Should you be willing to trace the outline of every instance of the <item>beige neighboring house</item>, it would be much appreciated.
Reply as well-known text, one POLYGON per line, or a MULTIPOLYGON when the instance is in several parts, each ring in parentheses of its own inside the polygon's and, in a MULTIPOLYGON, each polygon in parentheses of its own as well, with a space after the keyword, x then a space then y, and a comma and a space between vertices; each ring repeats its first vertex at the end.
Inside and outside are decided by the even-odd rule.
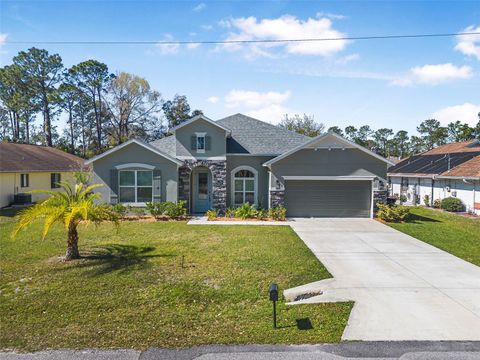
MULTIPOLYGON (((76 156, 69 154, 57 149, 38 145, 3 142, 0 142, 0 208, 11 205, 15 199, 15 195, 22 194, 34 190, 53 190, 58 189, 58 181, 72 179, 75 173, 84 169, 84 160, 76 156)), ((31 196, 32 203, 38 201, 46 196, 43 194, 39 194, 33 193, 31 196)))

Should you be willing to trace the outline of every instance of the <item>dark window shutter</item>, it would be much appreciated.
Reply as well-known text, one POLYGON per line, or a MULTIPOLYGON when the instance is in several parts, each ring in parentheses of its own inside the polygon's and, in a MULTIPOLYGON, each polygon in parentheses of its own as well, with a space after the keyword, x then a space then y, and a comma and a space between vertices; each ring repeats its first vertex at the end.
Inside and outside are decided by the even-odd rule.
POLYGON ((191 136, 191 150, 197 150, 197 145, 196 140, 197 142, 196 136, 191 136))
POLYGON ((111 169, 110 172, 110 203, 114 204, 118 203, 118 170, 116 169, 111 169))
POLYGON ((58 183, 61 181, 61 174, 59 173, 51 173, 51 188, 53 189, 58 188, 60 187, 58 183))
POLYGON ((159 169, 154 169, 153 172, 153 201, 156 202, 161 202, 161 170, 159 169))
POLYGON ((205 150, 207 151, 211 150, 211 136, 205 136, 205 150))

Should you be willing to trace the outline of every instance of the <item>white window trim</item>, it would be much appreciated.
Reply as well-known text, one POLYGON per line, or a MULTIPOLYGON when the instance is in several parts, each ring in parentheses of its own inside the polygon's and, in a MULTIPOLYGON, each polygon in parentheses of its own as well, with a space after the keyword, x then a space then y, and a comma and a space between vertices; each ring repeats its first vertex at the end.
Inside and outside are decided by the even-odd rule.
POLYGON ((196 152, 200 154, 201 153, 205 153, 206 147, 206 132, 196 132, 196 152), (198 139, 201 137, 205 138, 204 139, 204 144, 203 142, 204 148, 202 149, 198 149, 198 139))
POLYGON ((231 171, 231 204, 233 207, 237 206, 235 203, 235 180, 238 179, 246 179, 244 178, 236 178, 235 175, 238 171, 243 170, 251 171, 254 175, 254 205, 258 206, 258 171, 252 167, 248 166, 238 166, 231 171))
POLYGON ((29 174, 27 173, 21 173, 20 176, 20 187, 23 188, 28 188, 29 186, 29 174), (23 184, 26 183, 26 185, 23 184), (23 180, 25 179, 26 181, 23 180))
POLYGON ((116 169, 120 170, 125 169, 129 169, 133 170, 133 168, 139 168, 151 170, 155 169, 155 166, 141 163, 125 163, 127 164, 123 164, 115 166, 116 169))
POLYGON ((137 186, 137 172, 140 171, 148 171, 151 169, 144 170, 140 170, 127 169, 123 170, 119 170, 118 179, 118 203, 121 203, 125 205, 138 206, 146 206, 146 202, 138 202, 137 199, 137 189, 140 188, 144 187, 146 188, 151 187, 152 191, 152 194, 150 202, 153 202, 153 171, 151 171, 152 177, 152 185, 150 186, 137 186), (135 174, 135 185, 131 186, 121 186, 120 183, 120 173, 122 172, 126 172, 128 171, 133 171, 135 174), (125 187, 134 188, 135 200, 134 202, 121 202, 120 188, 125 187))

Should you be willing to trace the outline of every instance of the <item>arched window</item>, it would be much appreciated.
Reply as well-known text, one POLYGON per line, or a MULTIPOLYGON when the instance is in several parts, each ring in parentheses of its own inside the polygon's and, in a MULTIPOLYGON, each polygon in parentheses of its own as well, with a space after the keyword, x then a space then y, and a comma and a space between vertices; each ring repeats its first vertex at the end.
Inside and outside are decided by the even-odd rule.
POLYGON ((253 205, 257 205, 257 172, 255 169, 245 166, 243 167, 238 167, 232 171, 232 202, 234 206, 239 206, 245 203, 249 203, 253 205))

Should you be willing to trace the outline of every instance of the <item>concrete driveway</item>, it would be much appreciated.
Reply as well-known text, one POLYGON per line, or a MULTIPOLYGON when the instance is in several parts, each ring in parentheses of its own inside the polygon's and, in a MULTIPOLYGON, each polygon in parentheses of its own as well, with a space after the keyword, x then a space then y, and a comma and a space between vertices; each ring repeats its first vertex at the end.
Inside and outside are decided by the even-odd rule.
POLYGON ((480 268, 474 265, 371 219, 295 219, 290 225, 321 262, 325 265, 334 278, 309 284, 296 288, 285 290, 284 295, 290 302, 299 294, 320 289, 324 294, 293 303, 314 303, 353 300, 355 304, 343 335, 342 340, 480 340, 480 268))

